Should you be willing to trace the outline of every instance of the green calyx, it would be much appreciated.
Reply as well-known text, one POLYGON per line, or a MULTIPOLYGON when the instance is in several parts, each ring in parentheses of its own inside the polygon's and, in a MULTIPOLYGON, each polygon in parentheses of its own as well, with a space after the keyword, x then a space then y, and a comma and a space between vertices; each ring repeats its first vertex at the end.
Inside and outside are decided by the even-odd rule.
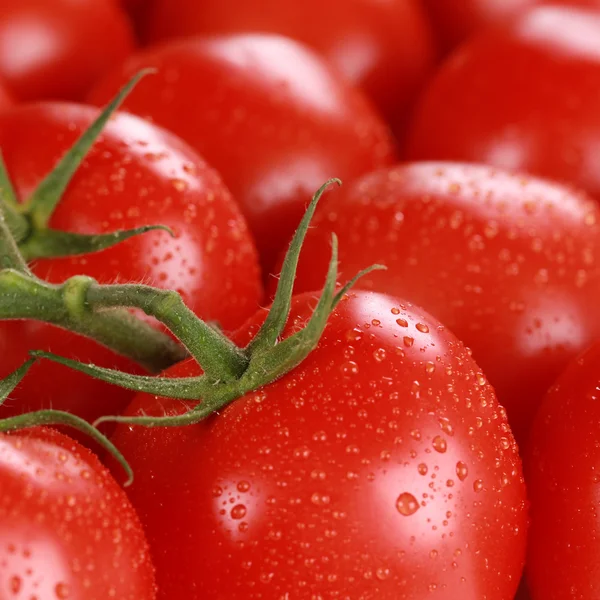
POLYGON ((141 78, 153 71, 147 69, 139 72, 119 93, 58 163, 51 173, 46 176, 24 203, 19 203, 10 179, 3 159, 0 154, 0 196, 6 222, 26 261, 42 258, 51 258, 87 254, 104 250, 137 235, 156 229, 162 229, 173 235, 170 229, 162 225, 150 225, 129 230, 121 230, 108 233, 87 235, 58 231, 49 228, 49 221, 76 171, 112 115, 122 103, 141 78))
POLYGON ((374 265, 361 272, 340 290, 336 291, 338 259, 336 236, 332 235, 332 252, 325 283, 313 314, 303 329, 282 340, 281 336, 289 317, 294 280, 300 252, 310 222, 319 200, 329 185, 342 182, 333 178, 318 190, 308 208, 291 243, 283 265, 274 302, 265 322, 247 347, 239 348, 219 332, 189 312, 175 292, 162 292, 146 286, 102 286, 92 283, 87 288, 87 298, 105 306, 134 306, 157 318, 171 329, 203 369, 204 374, 196 377, 174 378, 132 375, 75 361, 44 352, 33 352, 32 356, 51 360, 99 379, 131 390, 199 402, 183 415, 156 417, 139 416, 135 417, 107 416, 99 419, 95 425, 109 421, 134 424, 152 427, 189 425, 198 422, 238 398, 278 379, 299 365, 317 345, 325 328, 329 316, 343 296, 361 276, 375 269, 384 269, 379 265, 374 265))
POLYGON ((0 154, 0 319, 31 319, 52 324, 93 339, 156 373, 189 356, 194 357, 204 373, 196 377, 174 378, 132 375, 83 363, 44 352, 31 352, 33 358, 0 383, 0 405, 25 375, 35 360, 45 358, 130 390, 195 401, 195 405, 185 414, 169 417, 138 417, 104 416, 93 425, 72 414, 54 410, 43 410, 0 420, 0 433, 41 425, 69 425, 90 436, 105 448, 124 466, 131 483, 132 473, 123 456, 96 428, 105 421, 130 423, 146 426, 178 426, 196 423, 237 399, 278 379, 299 365, 318 344, 330 315, 342 297, 363 274, 385 267, 375 265, 361 272, 341 289, 337 290, 337 238, 332 235, 332 252, 325 283, 316 307, 303 329, 282 340, 282 335, 289 317, 294 282, 300 251, 317 204, 329 185, 340 181, 332 178, 316 192, 297 230, 285 259, 273 305, 258 333, 245 348, 238 347, 213 325, 198 318, 185 304, 177 292, 139 284, 103 285, 87 276, 74 276, 58 286, 36 278, 26 263, 32 259, 74 255, 99 251, 152 229, 168 229, 162 226, 150 226, 98 235, 84 235, 57 231, 48 227, 51 216, 78 167, 111 115, 145 72, 140 72, 120 93, 25 202, 19 204, 0 154), (131 308, 139 309, 163 323, 181 343, 176 342, 130 312, 131 308))

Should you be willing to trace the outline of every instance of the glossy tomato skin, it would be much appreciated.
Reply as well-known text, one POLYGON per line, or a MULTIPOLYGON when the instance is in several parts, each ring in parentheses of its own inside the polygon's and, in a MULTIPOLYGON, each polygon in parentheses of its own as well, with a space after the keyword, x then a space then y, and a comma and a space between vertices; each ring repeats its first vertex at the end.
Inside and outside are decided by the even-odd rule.
MULTIPOLYGON (((392 297, 358 291, 344 299, 332 315, 317 349, 295 370, 274 383, 240 399, 201 424, 178 429, 118 428, 114 438, 136 471, 136 480, 128 493, 146 529, 156 566, 161 598, 236 599, 280 598, 301 590, 303 597, 373 598, 399 600, 435 597, 445 600, 503 600, 514 597, 523 563, 526 528, 525 493, 517 447, 491 387, 462 344, 434 319, 392 297)), ((182 403, 140 394, 126 412, 156 414, 182 412, 182 403)), ((315 304, 315 295, 310 293, 295 298, 288 334, 304 324, 315 304)), ((167 372, 168 376, 198 374, 197 367, 188 360, 167 372)), ((265 315, 262 311, 235 338, 244 344, 265 315)))
POLYGON ((11 94, 4 83, 0 82, 0 112, 7 110, 14 105, 14 100, 11 94))
POLYGON ((514 434, 523 442, 536 407, 550 385, 569 360, 600 335, 600 320, 597 309, 600 299, 600 211, 593 200, 559 185, 480 166, 449 163, 410 163, 370 174, 330 195, 317 214, 302 250, 295 291, 313 290, 323 280, 332 231, 338 235, 341 278, 348 279, 367 264, 386 264, 387 271, 372 272, 361 280, 361 287, 405 297, 428 310, 452 330, 473 352, 507 410, 514 434))
POLYGON ((66 436, 51 430, 33 429, 0 437, 0 479, 2 490, 0 498, 0 599, 31 598, 65 600, 102 600, 113 597, 122 600, 153 600, 156 596, 154 573, 147 544, 139 520, 125 494, 96 456, 66 436))
POLYGON ((41 99, 81 99, 92 83, 109 68, 125 58, 134 48, 133 32, 126 16, 116 0, 51 0, 21 0, 0 2, 0 74, 18 99, 25 101, 41 99))
POLYGON ((155 67, 159 73, 143 80, 124 103, 125 109, 148 118, 178 134, 200 152, 220 173, 244 211, 260 251, 265 272, 272 266, 278 251, 287 243, 300 219, 306 205, 316 190, 332 176, 347 180, 394 160, 395 152, 388 130, 364 97, 309 49, 287 38, 258 34, 224 36, 175 42, 149 49, 132 57, 121 68, 101 81, 89 97, 95 103, 107 101, 124 82, 143 67, 155 67))
MULTIPOLYGON (((56 284, 78 274, 90 275, 102 283, 142 282, 179 291, 190 308, 205 320, 219 322, 226 330, 237 327, 255 312, 262 297, 262 289, 256 249, 240 211, 217 173, 188 146, 173 135, 134 116, 119 114, 111 120, 63 195, 50 223, 56 229, 81 233, 99 233, 158 223, 172 227, 176 238, 163 231, 150 232, 99 253, 78 257, 37 261, 33 266, 35 274, 56 284)), ((97 108, 73 104, 42 103, 17 108, 0 116, 0 147, 20 200, 27 199, 35 187, 98 114, 97 108)), ((56 365, 40 361, 15 391, 12 402, 0 412, 51 406, 71 411, 91 419, 122 408, 132 395, 128 392, 111 387, 56 365)), ((26 359, 28 349, 43 349, 110 367, 132 370, 131 363, 91 342, 48 325, 30 322, 1 322, 0 327, 0 347, 6 357, 0 372, 2 377, 26 359)))
POLYGON ((322 54, 351 81, 363 89, 385 116, 395 124, 403 123, 409 106, 434 65, 435 53, 430 27, 419 0, 393 0, 385 2, 374 0, 331 0, 324 2, 313 0, 292 3, 275 0, 211 0, 200 2, 193 0, 156 0, 148 12, 146 23, 146 38, 152 42, 171 38, 204 34, 258 31, 278 33, 302 41, 322 54))
POLYGON ((531 497, 531 515, 532 525, 528 545, 528 582, 533 600, 557 600, 565 598, 597 598, 600 593, 600 578, 597 565, 600 559, 599 530, 597 513, 598 499, 598 472, 600 468, 600 453, 598 448, 600 413, 598 398, 600 386, 600 344, 596 343, 569 365, 546 396, 536 417, 531 436, 531 446, 527 458, 528 483, 531 497))
MULTIPOLYGON (((454 0, 423 0, 423 4, 432 22, 440 44, 444 49, 449 50, 455 47, 469 37, 488 27, 500 24, 523 13, 536 6, 546 4, 559 4, 549 0, 486 0, 462 0, 458 3, 454 0)), ((561 0, 560 4, 565 5, 583 7, 600 8, 600 2, 596 0, 561 0)))
POLYGON ((475 37, 454 53, 433 78, 421 98, 409 133, 406 152, 409 159, 445 159, 487 163, 498 167, 519 170, 575 184, 600 199, 600 170, 596 167, 598 163, 597 143, 600 138, 600 114, 597 109, 598 90, 600 86, 600 12, 545 5, 528 12, 504 27, 490 29, 475 37))

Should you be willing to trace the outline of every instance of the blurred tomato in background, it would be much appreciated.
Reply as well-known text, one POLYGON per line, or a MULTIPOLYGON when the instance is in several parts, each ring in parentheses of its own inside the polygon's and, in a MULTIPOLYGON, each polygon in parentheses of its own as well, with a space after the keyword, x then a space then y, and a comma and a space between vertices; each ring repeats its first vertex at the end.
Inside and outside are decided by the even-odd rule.
POLYGON ((274 32, 304 42, 322 54, 328 61, 351 81, 363 89, 399 133, 403 130, 406 111, 432 69, 435 61, 434 40, 425 14, 418 0, 308 0, 300 1, 262 0, 155 0, 148 5, 142 20, 143 37, 146 43, 172 38, 217 33, 248 32, 274 32))
POLYGON ((17 99, 24 101, 43 99, 80 99, 97 77, 114 64, 127 56, 134 47, 133 29, 126 15, 116 0, 6 0, 0 3, 0 76, 17 99))
POLYGON ((574 184, 600 199, 600 64, 600 12, 559 6, 542 6, 527 12, 504 26, 487 30, 473 37, 456 51, 431 80, 417 107, 408 137, 406 156, 413 160, 434 159, 480 162, 507 169, 523 171, 574 184))
POLYGON ((473 34, 489 26, 497 25, 510 18, 517 16, 528 9, 538 5, 547 4, 559 4, 574 6, 600 8, 600 0, 535 0, 421 0, 430 19, 438 40, 439 47, 446 51, 450 51, 473 34))

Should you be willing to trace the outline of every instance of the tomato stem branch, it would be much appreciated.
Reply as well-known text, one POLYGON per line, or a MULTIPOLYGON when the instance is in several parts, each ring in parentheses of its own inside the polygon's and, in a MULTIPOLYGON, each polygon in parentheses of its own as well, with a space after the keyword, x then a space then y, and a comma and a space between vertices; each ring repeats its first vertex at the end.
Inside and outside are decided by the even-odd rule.
POLYGON ((243 374, 247 367, 248 361, 244 353, 221 333, 200 319, 187 307, 178 293, 174 291, 157 289, 149 286, 132 284, 114 285, 100 285, 93 283, 88 288, 86 298, 89 305, 94 308, 102 308, 122 306, 139 308, 149 315, 156 318, 170 329, 202 367, 207 376, 212 379, 225 382, 237 379, 243 374))
POLYGON ((19 272, 26 273, 30 273, 29 269, 23 257, 19 251, 18 247, 7 222, 6 217, 6 210, 3 204, 0 202, 0 269, 12 269, 19 272))
MULTIPOLYGON (((158 372, 180 360, 186 356, 185 349, 163 333, 124 310, 96 311, 87 305, 85 294, 74 301, 76 282, 69 280, 63 285, 52 285, 40 280, 28 271, 20 271, 10 268, 0 269, 0 319, 32 319, 49 323, 93 339, 120 354, 127 356, 145 367, 152 372, 158 372)), ((2 253, 5 239, 0 234, 0 251, 2 253)))

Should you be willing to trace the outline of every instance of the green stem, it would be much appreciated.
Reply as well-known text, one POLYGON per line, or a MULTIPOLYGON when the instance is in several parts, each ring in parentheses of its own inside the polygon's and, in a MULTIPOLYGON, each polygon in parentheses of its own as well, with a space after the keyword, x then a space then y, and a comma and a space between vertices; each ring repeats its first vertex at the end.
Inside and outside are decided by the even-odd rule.
POLYGON ((4 206, 0 204, 0 269, 12 269, 24 273, 30 273, 29 269, 23 257, 20 252, 7 222, 5 210, 4 206))
POLYGON ((201 366, 208 377, 217 381, 226 382, 238 379, 247 368, 248 361, 244 353, 221 333, 200 319, 187 307, 178 293, 170 290, 160 290, 148 286, 132 284, 114 285, 101 285, 93 283, 87 290, 86 301, 95 309, 124 306, 139 308, 149 315, 156 318, 169 328, 201 366))
MULTIPOLYGON (((2 269, 0 273, 0 319, 32 319, 53 324, 93 339, 120 354, 128 357, 142 365, 152 372, 158 372, 177 362, 186 356, 185 350, 168 336, 124 310, 96 311, 87 306, 85 294, 81 294, 81 285, 77 277, 60 286, 52 285, 35 278, 31 273, 18 271, 13 269, 2 269)), ((0 235, 0 253, 2 250, 2 242, 7 240, 0 235)))
POLYGON ((54 410, 41 410, 34 412, 15 416, 0 420, 0 432, 5 433, 32 427, 36 427, 46 425, 64 425, 77 429, 90 437, 98 443, 112 455, 121 465, 127 474, 128 478, 124 485, 127 486, 131 484, 133 480, 133 473, 131 468, 119 450, 103 435, 94 427, 82 419, 72 414, 66 412, 54 410))

